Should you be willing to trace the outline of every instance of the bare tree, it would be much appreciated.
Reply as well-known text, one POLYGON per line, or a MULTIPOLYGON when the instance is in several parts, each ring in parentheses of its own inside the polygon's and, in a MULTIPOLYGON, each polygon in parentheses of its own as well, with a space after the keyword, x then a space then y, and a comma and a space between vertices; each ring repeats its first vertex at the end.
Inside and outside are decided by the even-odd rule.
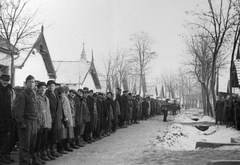
MULTIPOLYGON (((141 87, 143 87, 143 78, 147 69, 148 69, 148 66, 152 59, 154 59, 156 56, 156 52, 152 51, 152 46, 154 42, 154 40, 148 33, 141 31, 142 32, 134 33, 130 36, 130 41, 132 41, 133 45, 131 51, 132 49, 133 54, 132 61, 136 63, 137 63, 139 71, 139 80, 140 78, 139 85, 139 95, 141 92, 141 87)), ((143 96, 145 96, 145 93, 143 93, 143 96)))
POLYGON ((167 71, 163 73, 166 73, 161 75, 162 84, 164 84, 165 90, 165 94, 170 100, 173 96, 172 95, 173 90, 174 92, 174 87, 175 87, 177 83, 176 80, 176 75, 174 74, 170 71, 167 72, 167 71))
POLYGON ((40 30, 40 28, 36 28, 41 24, 35 22, 36 17, 38 13, 38 9, 32 12, 28 9, 29 0, 2 0, 0 6, 1 10, 0 14, 0 34, 6 41, 10 52, 9 54, 11 57, 11 82, 13 86, 14 84, 14 79, 15 75, 14 70, 14 61, 18 56, 15 57, 17 49, 20 53, 20 51, 28 48, 30 47, 26 44, 29 39, 37 34, 40 30))
POLYGON ((111 91, 111 84, 112 86, 111 81, 112 71, 113 73, 115 69, 114 66, 114 61, 113 56, 109 50, 109 53, 108 58, 104 59, 103 60, 104 65, 105 69, 105 75, 104 75, 106 82, 106 92, 109 91, 111 91))
POLYGON ((212 108, 210 104, 209 89, 210 80, 211 76, 212 62, 212 57, 211 53, 209 49, 209 44, 211 44, 211 39, 204 33, 197 34, 193 34, 190 39, 186 41, 188 53, 190 56, 190 60, 186 63, 189 68, 188 71, 191 74, 195 75, 198 81, 201 85, 202 93, 202 97, 204 114, 209 114, 209 112, 211 112, 211 116, 213 116, 213 112, 212 108))
POLYGON ((213 97, 213 103, 215 106, 216 100, 216 94, 215 87, 217 68, 217 64, 218 58, 223 47, 228 43, 228 39, 232 37, 233 34, 234 36, 234 28, 239 21, 239 15, 236 11, 234 5, 234 0, 230 0, 226 1, 223 0, 217 1, 208 0, 209 11, 198 14, 199 18, 199 22, 197 23, 193 23, 194 27, 196 27, 202 30, 207 33, 207 34, 211 39, 211 43, 207 44, 209 45, 209 50, 211 51, 212 55, 211 76, 210 85, 212 97, 213 97))
POLYGON ((125 77, 126 78, 130 78, 132 70, 130 68, 129 59, 127 55, 127 51, 124 49, 117 48, 116 52, 113 52, 109 51, 109 56, 105 59, 103 60, 105 68, 105 73, 106 73, 105 77, 106 81, 107 90, 112 90, 112 89, 117 87, 116 84, 118 84, 120 88, 122 85, 122 81, 125 77), (126 76, 126 75, 130 75, 127 77, 126 76))

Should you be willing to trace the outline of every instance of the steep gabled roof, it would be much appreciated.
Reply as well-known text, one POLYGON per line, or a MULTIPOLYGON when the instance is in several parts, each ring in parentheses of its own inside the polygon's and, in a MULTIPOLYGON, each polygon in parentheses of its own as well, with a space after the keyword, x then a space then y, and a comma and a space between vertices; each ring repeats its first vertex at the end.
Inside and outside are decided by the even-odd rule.
POLYGON ((19 54, 19 50, 16 48, 11 44, 10 43, 10 48, 8 46, 7 40, 5 39, 1 36, 0 37, 0 52, 2 52, 8 54, 12 52, 9 50, 11 50, 15 51, 12 53, 15 55, 19 54))
POLYGON ((99 89, 101 89, 100 81, 99 81, 96 69, 93 62, 85 61, 86 60, 82 60, 78 61, 53 61, 53 64, 56 71, 57 79, 57 83, 66 84, 83 84, 89 72, 91 74, 96 88, 99 89))

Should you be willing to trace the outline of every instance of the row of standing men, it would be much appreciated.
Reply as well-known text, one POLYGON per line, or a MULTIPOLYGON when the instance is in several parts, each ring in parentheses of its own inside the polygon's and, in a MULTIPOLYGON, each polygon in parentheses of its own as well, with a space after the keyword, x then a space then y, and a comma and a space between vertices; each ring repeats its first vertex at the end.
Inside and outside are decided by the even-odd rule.
POLYGON ((146 98, 142 98, 138 95, 134 96, 126 90, 122 92, 118 87, 115 99, 112 92, 102 93, 95 93, 86 87, 77 91, 66 86, 61 86, 51 79, 47 83, 36 81, 34 77, 30 75, 26 78, 26 86, 24 89, 19 87, 12 88, 9 82, 11 76, 2 74, 0 78, 0 98, 1 102, 0 107, 0 164, 5 163, 9 164, 15 160, 9 156, 17 142, 19 146, 19 164, 33 164, 35 165, 46 164, 46 161, 57 159, 63 155, 85 146, 87 143, 91 143, 110 135, 115 132, 119 128, 126 128, 130 125, 135 124, 139 124, 139 120, 146 120, 151 116, 164 113, 164 121, 167 121, 168 107, 166 102, 159 101, 155 99, 146 98))

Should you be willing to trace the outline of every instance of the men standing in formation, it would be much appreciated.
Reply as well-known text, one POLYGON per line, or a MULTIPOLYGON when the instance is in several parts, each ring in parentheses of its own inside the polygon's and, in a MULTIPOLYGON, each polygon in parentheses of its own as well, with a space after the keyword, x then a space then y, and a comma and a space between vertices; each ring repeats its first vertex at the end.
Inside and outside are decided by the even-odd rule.
POLYGON ((20 91, 19 88, 15 87, 17 96, 15 100, 15 93, 10 84, 10 76, 2 74, 0 77, 0 111, 1 115, 0 120, 0 164, 3 163, 9 164, 14 161, 9 155, 18 140, 19 150, 19 164, 24 165, 35 165, 46 164, 46 161, 55 160, 63 155, 85 146, 88 142, 90 144, 114 133, 120 128, 126 128, 133 124, 139 124, 139 120, 145 119, 146 120, 150 117, 160 113, 158 100, 147 98, 142 99, 139 95, 134 96, 126 90, 121 94, 121 89, 117 88, 116 98, 111 92, 103 93, 100 92, 96 93, 86 87, 77 91, 66 86, 57 86, 56 81, 50 80, 46 83, 44 82, 36 81, 34 77, 30 75, 26 78, 26 85, 24 89, 20 91))

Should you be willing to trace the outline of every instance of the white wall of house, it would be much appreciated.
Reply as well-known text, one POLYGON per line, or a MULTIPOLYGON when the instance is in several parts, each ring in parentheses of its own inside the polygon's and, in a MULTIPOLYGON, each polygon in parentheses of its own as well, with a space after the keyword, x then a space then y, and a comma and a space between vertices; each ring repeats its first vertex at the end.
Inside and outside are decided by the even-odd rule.
POLYGON ((21 69, 16 69, 15 72, 15 85, 18 86, 24 86, 24 83, 27 76, 30 75, 34 76, 36 80, 47 82, 49 79, 43 60, 40 54, 38 53, 34 54, 36 55, 30 55, 23 68, 21 69))
POLYGON ((91 74, 88 74, 83 84, 82 85, 76 84, 61 84, 61 86, 65 86, 65 85, 69 87, 69 89, 73 89, 78 90, 79 88, 84 89, 82 88, 87 87, 90 89, 88 90, 93 90, 95 92, 100 92, 101 90, 95 88, 95 85, 93 80, 91 74))
POLYGON ((86 87, 90 88, 89 89, 89 90, 93 90, 95 92, 100 92, 100 90, 96 89, 95 86, 93 79, 91 75, 92 74, 87 74, 87 76, 84 82, 81 87, 81 88, 86 87))

